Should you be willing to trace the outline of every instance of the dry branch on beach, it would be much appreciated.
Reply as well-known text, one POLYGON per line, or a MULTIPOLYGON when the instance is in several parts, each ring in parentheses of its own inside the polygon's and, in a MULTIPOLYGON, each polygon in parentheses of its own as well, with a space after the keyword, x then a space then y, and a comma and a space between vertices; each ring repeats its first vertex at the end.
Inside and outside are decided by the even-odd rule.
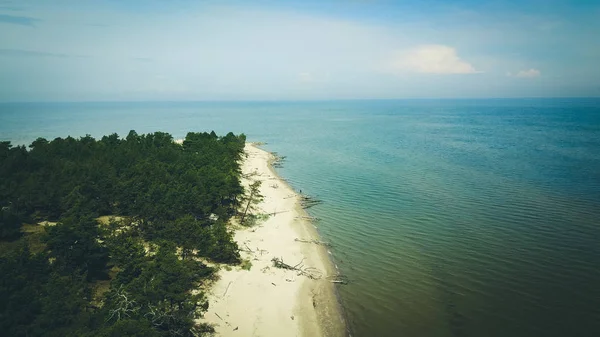
POLYGON ((281 156, 276 152, 272 152, 273 160, 272 158, 271 166, 275 168, 282 168, 283 166, 283 162, 285 161, 286 157, 287 156, 281 156))
MULTIPOLYGON (((304 259, 297 264, 293 266, 284 262, 282 258, 272 257, 273 266, 277 268, 282 269, 297 271, 299 275, 305 276, 310 278, 314 280, 318 280, 323 278, 322 272, 315 268, 310 267, 306 267, 302 264, 304 259)), ((348 278, 344 275, 336 274, 325 277, 325 279, 332 283, 336 284, 347 285, 349 282, 348 278)))
POLYGON ((296 217, 296 219, 309 220, 307 221, 316 222, 321 220, 321 219, 316 217, 310 216, 300 216, 296 217))
POLYGON ((313 239, 311 239, 309 240, 296 238, 295 241, 300 242, 307 243, 311 243, 319 245, 327 246, 331 246, 331 243, 317 240, 313 239))
POLYGON ((311 267, 306 267, 302 264, 304 259, 297 264, 293 266, 285 263, 282 258, 273 257, 271 261, 273 262, 273 266, 280 269, 285 269, 290 270, 297 271, 299 275, 305 276, 315 280, 322 278, 322 272, 315 268, 311 267))
POLYGON ((299 202, 302 208, 306 209, 316 205, 322 203, 322 200, 306 195, 302 194, 301 193, 299 202))

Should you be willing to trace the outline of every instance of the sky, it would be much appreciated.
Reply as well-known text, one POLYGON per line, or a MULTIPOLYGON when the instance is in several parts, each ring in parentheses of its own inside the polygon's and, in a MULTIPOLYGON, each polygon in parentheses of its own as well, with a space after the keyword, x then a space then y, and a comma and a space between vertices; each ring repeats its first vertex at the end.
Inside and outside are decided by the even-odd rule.
POLYGON ((390 1, 381 0, 313 1, 252 1, 58 0, 0 0, 0 101, 282 100, 526 97, 600 97, 600 0, 444 1, 430 0, 390 1))

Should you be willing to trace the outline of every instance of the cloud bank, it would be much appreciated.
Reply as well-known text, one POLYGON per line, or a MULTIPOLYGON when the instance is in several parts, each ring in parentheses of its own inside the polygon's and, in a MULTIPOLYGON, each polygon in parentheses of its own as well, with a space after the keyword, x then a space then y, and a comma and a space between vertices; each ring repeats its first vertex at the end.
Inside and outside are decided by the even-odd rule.
POLYGON ((454 48, 444 45, 421 45, 407 51, 398 52, 391 64, 394 71, 411 71, 420 73, 435 74, 471 74, 478 73, 471 64, 461 59, 454 48))
POLYGON ((537 69, 532 68, 525 70, 521 70, 516 73, 509 72, 505 75, 508 77, 527 78, 531 79, 532 78, 536 78, 541 76, 541 72, 537 69))
POLYGON ((419 5, 413 10, 390 2, 376 8, 360 2, 324 11, 322 7, 245 3, 225 5, 214 2, 186 2, 186 10, 169 2, 88 2, 64 0, 59 2, 31 1, 17 16, 0 9, 0 101, 62 100, 246 100, 475 97, 598 96, 600 44, 590 44, 600 26, 599 21, 583 17, 571 22, 551 17, 551 22, 560 21, 549 29, 536 29, 537 25, 550 21, 534 13, 525 16, 467 11, 426 11, 430 5, 419 5), (509 77, 504 71, 513 70, 509 77))
POLYGON ((522 70, 518 72, 515 76, 521 78, 533 78, 541 76, 541 74, 539 70, 532 68, 527 70, 522 70))

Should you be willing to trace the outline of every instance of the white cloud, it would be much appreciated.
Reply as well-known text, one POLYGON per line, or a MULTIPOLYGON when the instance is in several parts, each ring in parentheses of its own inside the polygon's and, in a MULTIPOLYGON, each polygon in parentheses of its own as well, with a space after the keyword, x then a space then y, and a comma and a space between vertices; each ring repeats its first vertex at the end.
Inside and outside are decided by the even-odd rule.
POLYGON ((409 50, 397 53, 391 65, 393 71, 397 72, 408 71, 412 71, 421 73, 440 74, 467 74, 478 73, 471 64, 461 59, 454 48, 444 45, 422 45, 409 50))
POLYGON ((571 40, 553 33, 546 38, 527 21, 498 20, 486 17, 454 17, 399 20, 393 23, 360 20, 340 15, 286 10, 282 5, 277 9, 261 6, 228 6, 204 2, 184 11, 176 9, 165 11, 148 10, 150 15, 131 15, 131 11, 89 2, 66 0, 82 6, 60 6, 56 9, 40 6, 23 12, 24 16, 39 18, 36 29, 19 25, 4 25, 0 31, 0 46, 6 50, 0 57, 0 100, 60 100, 101 99, 166 100, 289 99, 513 96, 564 95, 561 88, 579 88, 579 83, 590 83, 591 91, 600 73, 593 65, 599 50, 595 45, 576 42, 589 40, 590 32, 571 40), (561 44, 566 48, 573 48, 586 58, 549 60, 543 69, 552 69, 553 77, 566 79, 550 91, 540 85, 549 85, 552 80, 533 71, 536 48, 561 44), (473 74, 482 70, 490 74, 477 76, 423 76, 429 74, 473 74), (43 52, 45 57, 25 57, 14 50, 43 52), (509 70, 513 73, 501 80, 496 69, 509 70), (91 57, 67 58, 66 55, 85 55, 91 57), (99 23, 105 26, 91 26, 84 23, 99 23), (424 41, 438 41, 428 45, 424 41), (565 74, 567 68, 574 70, 565 74))
MULTIPOLYGON (((541 74, 541 72, 539 70, 532 68, 531 69, 519 71, 515 76, 514 74, 515 77, 524 78, 535 78, 540 76, 541 74)), ((509 72, 509 76, 511 76, 510 74, 509 72)))

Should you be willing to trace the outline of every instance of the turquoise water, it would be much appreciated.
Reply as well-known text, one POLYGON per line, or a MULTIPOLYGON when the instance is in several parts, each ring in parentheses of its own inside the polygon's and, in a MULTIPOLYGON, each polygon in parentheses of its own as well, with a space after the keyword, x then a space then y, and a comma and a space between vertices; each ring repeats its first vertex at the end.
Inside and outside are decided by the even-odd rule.
POLYGON ((49 138, 90 134, 97 137, 114 131, 124 136, 131 128, 141 133, 162 130, 182 138, 188 130, 245 133, 251 141, 268 141, 267 149, 288 156, 281 173, 297 188, 326 201, 310 211, 322 220, 317 225, 324 239, 333 243, 333 259, 351 283, 338 289, 354 336, 600 336, 600 99, 525 99, 521 100, 447 100, 237 103, 142 103, 0 104, 0 139, 26 145, 39 136, 49 138))

